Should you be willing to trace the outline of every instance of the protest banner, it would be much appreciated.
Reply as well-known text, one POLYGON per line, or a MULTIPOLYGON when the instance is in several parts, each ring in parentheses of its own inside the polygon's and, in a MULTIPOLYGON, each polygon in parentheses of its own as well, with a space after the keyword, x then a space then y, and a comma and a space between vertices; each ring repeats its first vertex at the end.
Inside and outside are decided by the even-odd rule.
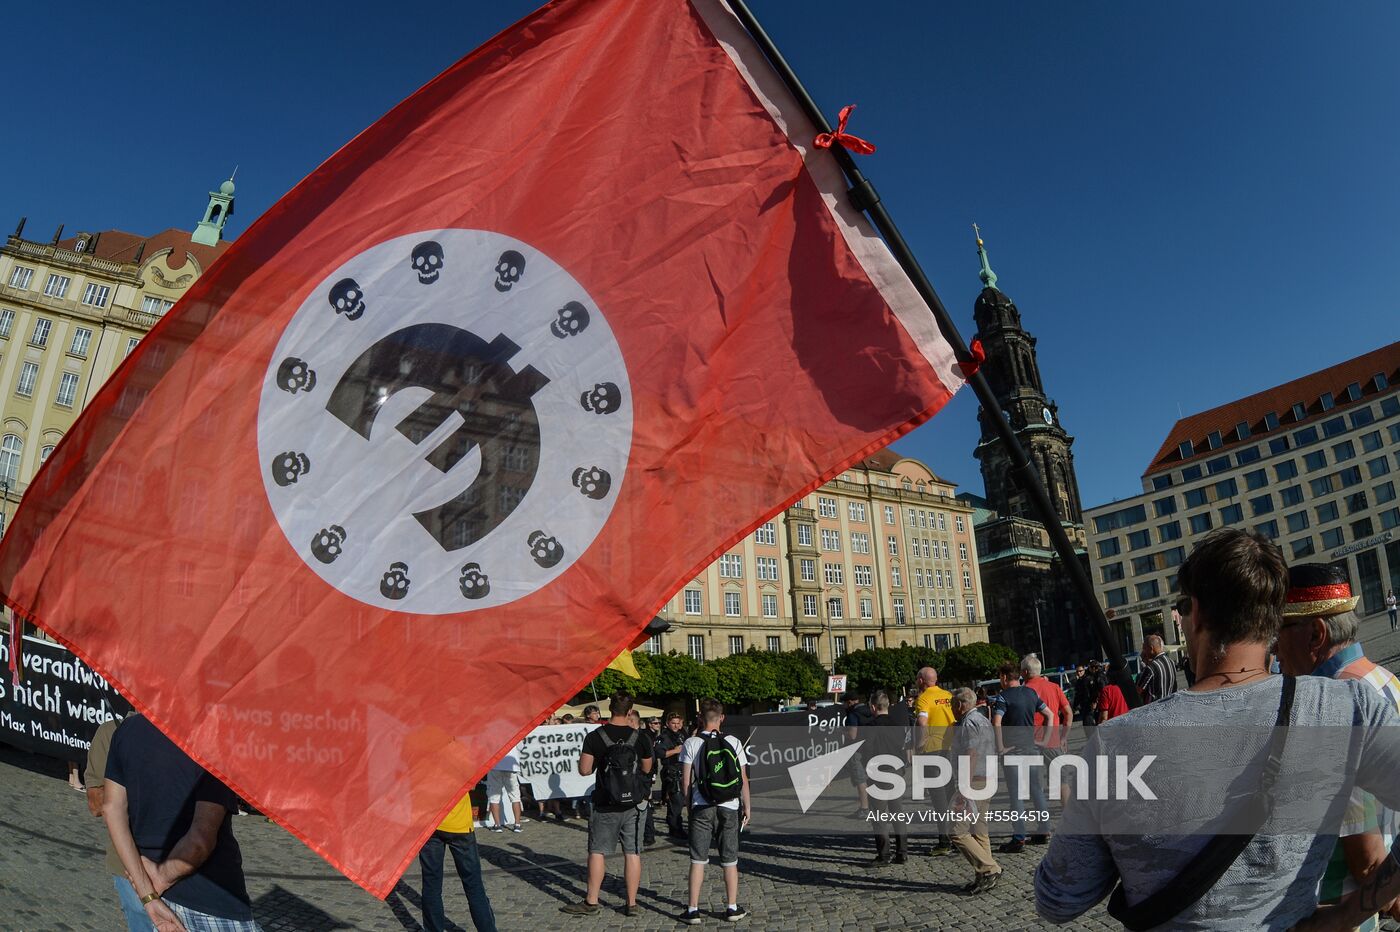
POLYGON ((588 724, 541 725, 525 736, 507 756, 515 758, 519 782, 529 784, 536 800, 573 798, 591 795, 596 777, 592 775, 583 776, 578 773, 579 758, 585 737, 598 725, 588 724))
MULTIPOLYGON (((22 678, 18 685, 8 677, 0 679, 0 741, 33 753, 64 760, 81 761, 86 754, 97 727, 111 718, 129 714, 131 705, 100 676, 61 645, 26 635, 21 653, 22 678)), ((0 642, 0 669, 8 667, 11 647, 8 638, 0 642)))

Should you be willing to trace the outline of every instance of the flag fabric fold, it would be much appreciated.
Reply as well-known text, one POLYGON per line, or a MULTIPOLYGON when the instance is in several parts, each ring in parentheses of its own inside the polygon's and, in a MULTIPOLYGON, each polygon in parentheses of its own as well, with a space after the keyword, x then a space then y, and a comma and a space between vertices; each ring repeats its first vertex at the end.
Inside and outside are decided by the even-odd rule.
POLYGON ((107 383, 32 484, 0 551, 4 600, 70 646, 201 763, 371 893, 386 896, 442 815, 527 731, 619 656, 673 593, 760 523, 938 411, 962 382, 952 354, 918 295, 867 221, 846 203, 844 179, 807 119, 722 0, 560 0, 541 9, 454 65, 337 152, 242 235, 107 383))

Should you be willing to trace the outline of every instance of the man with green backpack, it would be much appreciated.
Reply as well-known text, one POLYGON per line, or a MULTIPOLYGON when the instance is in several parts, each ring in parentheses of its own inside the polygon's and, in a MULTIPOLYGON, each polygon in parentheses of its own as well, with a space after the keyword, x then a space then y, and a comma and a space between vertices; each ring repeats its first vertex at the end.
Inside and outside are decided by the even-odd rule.
POLYGON ((725 884, 727 921, 739 921, 748 915, 737 903, 739 830, 748 824, 750 809, 749 781, 743 746, 736 737, 720 732, 725 717, 722 704, 714 699, 705 699, 700 703, 701 732, 686 740, 681 754, 682 786, 690 804, 689 837, 691 864, 689 879, 689 906, 680 920, 688 925, 702 922, 699 906, 700 891, 712 843, 717 840, 725 884))

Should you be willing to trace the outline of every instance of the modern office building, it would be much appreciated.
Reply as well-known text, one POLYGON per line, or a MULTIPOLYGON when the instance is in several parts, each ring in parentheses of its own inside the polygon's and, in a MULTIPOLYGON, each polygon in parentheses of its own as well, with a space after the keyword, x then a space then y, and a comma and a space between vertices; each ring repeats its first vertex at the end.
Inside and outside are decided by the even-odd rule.
POLYGON ((234 201, 234 184, 227 180, 210 198, 194 234, 173 228, 149 237, 113 230, 64 237, 62 225, 48 242, 25 239, 23 218, 0 250, 0 427, 0 522, 8 519, 36 472, 107 378, 172 305, 227 247, 222 235, 234 201))
POLYGON ((1396 497, 1400 461, 1400 341, 1358 357, 1177 421, 1142 476, 1143 494, 1086 511, 1096 592, 1126 648, 1137 649, 1146 633, 1160 633, 1170 643, 1180 642, 1180 628, 1171 606, 1177 597, 1176 570, 1197 540, 1214 529, 1229 526, 1254 529, 1278 541, 1290 561, 1343 563, 1361 600, 1356 612, 1364 617, 1383 611, 1385 591, 1400 588, 1400 504, 1396 497))
POLYGON ((824 663, 856 649, 920 645, 940 649, 988 639, 970 507, 953 496, 957 486, 938 477, 926 465, 887 450, 865 459, 756 530, 678 592, 661 614, 674 626, 647 644, 652 652, 678 651, 703 660, 754 649, 775 651, 807 649, 824 663))

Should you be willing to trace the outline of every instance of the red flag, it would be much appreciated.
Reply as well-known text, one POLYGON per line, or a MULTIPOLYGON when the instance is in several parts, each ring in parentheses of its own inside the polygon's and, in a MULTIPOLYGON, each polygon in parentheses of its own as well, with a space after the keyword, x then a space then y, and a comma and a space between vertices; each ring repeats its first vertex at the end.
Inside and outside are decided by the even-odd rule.
POLYGON ((8 602, 74 648, 193 756, 369 891, 385 896, 438 820, 506 748, 605 667, 679 587, 767 517, 938 411, 961 380, 930 314, 867 222, 850 208, 832 155, 812 148, 815 131, 722 0, 564 0, 540 10, 452 67, 333 156, 245 232, 111 379, 33 484, 0 553, 0 583, 8 602))

